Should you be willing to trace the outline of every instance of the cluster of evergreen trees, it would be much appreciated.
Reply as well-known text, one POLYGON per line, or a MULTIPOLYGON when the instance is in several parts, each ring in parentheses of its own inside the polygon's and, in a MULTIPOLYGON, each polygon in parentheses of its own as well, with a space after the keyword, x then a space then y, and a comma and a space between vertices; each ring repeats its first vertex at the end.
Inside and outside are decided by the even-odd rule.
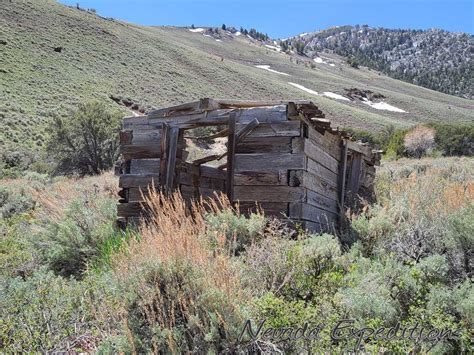
POLYGON ((292 42, 300 42, 305 40, 305 53, 310 55, 322 50, 329 50, 339 55, 347 57, 361 65, 383 72, 392 77, 446 93, 468 98, 473 98, 474 90, 470 78, 474 77, 474 68, 471 51, 473 36, 464 33, 455 33, 439 30, 392 30, 380 28, 375 29, 367 26, 343 26, 322 31, 304 39, 294 38, 292 42))

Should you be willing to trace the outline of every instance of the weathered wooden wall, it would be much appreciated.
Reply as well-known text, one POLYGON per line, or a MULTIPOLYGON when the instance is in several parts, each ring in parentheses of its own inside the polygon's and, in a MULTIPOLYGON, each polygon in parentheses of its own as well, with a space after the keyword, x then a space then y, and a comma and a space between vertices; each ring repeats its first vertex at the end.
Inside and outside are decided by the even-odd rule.
POLYGON ((361 191, 370 195, 378 157, 370 148, 352 141, 342 132, 332 129, 319 110, 310 102, 287 103, 256 107, 259 103, 228 101, 207 100, 152 112, 147 116, 125 118, 120 138, 123 161, 120 182, 122 202, 118 207, 118 216, 124 218, 138 217, 142 211, 140 204, 150 184, 160 187, 165 179, 173 181, 173 188, 178 188, 185 199, 211 196, 216 192, 226 192, 234 202, 238 202, 242 212, 247 213, 256 209, 256 202, 266 214, 291 219, 313 232, 334 231, 338 228, 344 209, 361 191), (184 162, 185 149, 183 130, 202 125, 221 125, 225 128, 221 134, 229 134, 228 148, 231 155, 227 164, 218 168, 184 162), (173 166, 173 170, 163 177, 163 166, 173 166), (170 148, 170 133, 174 129, 174 146, 170 148), (173 149, 173 160, 170 165, 170 149, 173 149), (231 169, 231 179, 226 169, 231 169))

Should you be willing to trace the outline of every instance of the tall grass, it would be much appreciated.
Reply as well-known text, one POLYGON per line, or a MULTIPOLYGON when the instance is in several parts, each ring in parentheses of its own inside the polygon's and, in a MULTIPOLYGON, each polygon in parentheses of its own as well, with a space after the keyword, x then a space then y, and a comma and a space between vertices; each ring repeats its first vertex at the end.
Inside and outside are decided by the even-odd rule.
POLYGON ((230 249, 226 236, 226 229, 210 230, 205 218, 209 214, 214 214, 233 209, 225 197, 220 196, 215 200, 197 201, 188 205, 177 192, 167 198, 161 193, 153 190, 145 202, 150 214, 149 219, 139 226, 139 238, 131 238, 126 249, 112 257, 111 265, 117 278, 135 290, 133 295, 125 307, 123 316, 130 335, 130 341, 138 352, 162 349, 173 352, 190 351, 194 352, 223 351, 235 346, 238 329, 243 319, 239 307, 245 303, 246 295, 240 284, 239 274, 232 266, 230 249))

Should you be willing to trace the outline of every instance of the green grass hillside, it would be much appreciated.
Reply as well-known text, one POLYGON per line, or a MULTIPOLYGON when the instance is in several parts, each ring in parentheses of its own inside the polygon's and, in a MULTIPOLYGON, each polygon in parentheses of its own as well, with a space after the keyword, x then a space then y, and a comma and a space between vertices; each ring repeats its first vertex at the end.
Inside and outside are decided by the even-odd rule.
POLYGON ((147 109, 180 103, 203 97, 227 97, 239 99, 312 99, 337 125, 369 130, 378 129, 385 125, 408 126, 425 121, 473 121, 474 101, 451 96, 392 79, 377 72, 349 67, 341 57, 322 57, 326 63, 316 63, 308 58, 280 53, 243 35, 237 36, 224 33, 220 41, 185 28, 140 26, 102 17, 95 14, 62 5, 52 0, 13 0, 0 2, 0 115, 3 125, 0 135, 0 148, 43 146, 47 134, 44 123, 55 115, 68 116, 68 109, 84 101, 98 99, 113 107, 118 107, 111 97, 126 98, 137 104, 136 109, 147 109), (385 96, 385 102, 407 112, 393 112, 374 108, 361 102, 351 102, 324 96, 316 96, 290 84, 289 81, 319 93, 327 92, 344 95, 346 88, 368 89, 385 96), (255 66, 268 65, 279 73, 271 72, 255 66))

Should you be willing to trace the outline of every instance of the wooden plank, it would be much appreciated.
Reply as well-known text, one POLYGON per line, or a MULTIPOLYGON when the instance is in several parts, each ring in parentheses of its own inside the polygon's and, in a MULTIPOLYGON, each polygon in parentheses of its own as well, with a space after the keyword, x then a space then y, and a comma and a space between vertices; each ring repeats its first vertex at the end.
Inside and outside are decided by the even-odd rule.
POLYGON ((132 130, 124 130, 119 133, 119 138, 120 144, 124 144, 127 145, 132 144, 133 132, 132 130))
POLYGON ((306 139, 302 137, 295 137, 291 138, 291 153, 303 153, 304 151, 304 143, 306 139))
POLYGON ((303 201, 305 197, 305 192, 303 187, 277 186, 234 186, 234 200, 244 201, 273 202, 294 202, 303 201))
POLYGON ((309 137, 312 142, 313 143, 318 146, 324 151, 326 152, 335 159, 339 161, 341 157, 341 150, 340 143, 341 139, 338 135, 333 135, 327 131, 326 131, 324 135, 311 127, 309 130, 309 137))
POLYGON ((323 210, 315 206, 305 203, 299 202, 297 203, 289 203, 289 217, 292 218, 302 219, 323 224, 328 224, 337 223, 338 219, 338 214, 323 210))
POLYGON ((352 194, 357 194, 358 191, 360 186, 361 169, 362 159, 362 155, 361 153, 353 152, 352 157, 350 175, 348 189, 352 194))
POLYGON ((308 189, 306 193, 307 194, 306 199, 307 203, 311 205, 319 208, 326 211, 334 213, 339 213, 338 204, 335 200, 322 195, 308 189))
POLYGON ((133 202, 129 203, 117 204, 117 213, 118 217, 138 217, 144 214, 144 210, 141 203, 139 202, 133 202))
MULTIPOLYGON (((262 123, 251 132, 248 136, 249 137, 296 137, 301 135, 301 121, 284 121, 277 123, 262 123)), ((239 124, 237 129, 241 129, 244 125, 239 124)))
POLYGON ((347 140, 343 139, 343 151, 341 161, 342 159, 342 164, 340 174, 340 181, 339 192, 340 196, 339 201, 339 226, 342 227, 343 219, 344 221, 345 205, 346 180, 347 164, 347 159, 348 149, 347 140))
POLYGON ((123 188, 136 187, 145 187, 153 183, 155 186, 159 186, 160 179, 158 174, 143 175, 139 174, 124 174, 119 177, 119 187, 123 188))
POLYGON ((165 118, 157 118, 151 113, 146 116, 124 118, 122 125, 123 129, 144 130, 152 130, 161 129, 164 123, 175 126, 190 127, 204 125, 227 125, 229 114, 232 110, 215 110, 215 111, 187 114, 165 118))
POLYGON ((304 151, 306 155, 334 173, 337 174, 339 173, 339 164, 338 160, 334 158, 319 146, 313 143, 308 139, 304 139, 304 151))
POLYGON ((163 118, 173 116, 181 115, 185 113, 189 113, 200 109, 200 101, 193 101, 195 102, 184 103, 186 104, 176 105, 171 107, 154 110, 149 113, 148 116, 152 116, 154 118, 163 118))
POLYGON ((234 174, 234 185, 281 185, 288 186, 288 174, 286 170, 281 170, 281 171, 269 173, 263 172, 255 172, 251 171, 247 172, 240 172, 234 174))
POLYGON ((159 174, 160 170, 160 159, 152 158, 154 159, 131 159, 130 162, 130 173, 133 174, 159 174))
POLYGON ((126 160, 136 158, 134 159, 147 158, 159 158, 161 153, 160 145, 135 145, 121 144, 120 147, 120 152, 126 160))
POLYGON ((236 153, 276 153, 280 152, 287 153, 292 153, 292 144, 291 146, 292 138, 290 137, 250 137, 246 136, 236 147, 236 153))
POLYGON ((168 163, 167 165, 169 141, 170 129, 170 128, 168 124, 163 124, 162 127, 161 151, 160 158, 160 181, 161 185, 165 190, 166 188, 166 183, 167 169, 168 163))
POLYGON ((228 197, 229 201, 233 202, 234 198, 233 197, 234 179, 235 159, 236 134, 236 112, 231 112, 229 120, 229 130, 227 146, 227 154, 228 152, 227 161, 227 166, 226 189, 226 193, 228 197))
POLYGON ((347 140, 348 149, 365 155, 368 157, 372 157, 372 150, 369 146, 365 146, 361 144, 357 143, 353 141, 347 140))
POLYGON ((263 211, 263 214, 267 216, 273 216, 282 218, 288 216, 288 203, 284 202, 265 202, 261 203, 249 202, 243 202, 239 204, 239 209, 242 214, 248 215, 252 213, 256 213, 258 211, 263 211))
POLYGON ((170 130, 169 140, 168 155, 167 167, 166 174, 165 193, 169 195, 174 188, 176 172, 176 165, 178 145, 179 128, 173 126, 170 130))
POLYGON ((199 171, 201 176, 206 177, 214 178, 219 179, 225 179, 226 177, 226 172, 224 172, 214 167, 206 166, 200 166, 200 167, 199 171))
POLYGON ((281 170, 298 169, 306 169, 306 157, 302 154, 279 153, 273 154, 269 153, 260 154, 236 154, 236 159, 235 172, 249 171, 270 172, 277 172, 281 170))
POLYGON ((251 121, 256 118, 262 123, 266 123, 287 121, 286 105, 276 105, 278 106, 264 107, 253 107, 246 109, 241 109, 237 111, 237 123, 247 123, 251 121))
POLYGON ((254 118, 252 121, 247 124, 236 133, 236 139, 235 137, 236 144, 240 142, 242 140, 254 130, 259 124, 259 123, 258 119, 254 118))
POLYGON ((199 176, 188 174, 184 172, 180 172, 178 178, 178 182, 179 184, 199 186, 223 191, 225 184, 225 180, 199 176), (195 178, 198 177, 198 179, 195 178))
POLYGON ((139 202, 144 201, 142 196, 149 196, 151 190, 147 187, 134 187, 129 189, 128 194, 128 202, 139 202))
POLYGON ((242 100, 222 99, 215 99, 215 103, 216 102, 221 106, 219 107, 234 108, 246 108, 250 107, 269 106, 273 106, 280 105, 284 102, 280 101, 273 101, 267 100, 269 101, 255 100, 242 100))
POLYGON ((337 188, 338 184, 338 175, 310 158, 308 158, 307 163, 307 171, 319 177, 324 180, 330 185, 336 188, 337 188))
POLYGON ((142 145, 149 144, 155 144, 159 146, 160 145, 161 135, 162 130, 160 129, 155 129, 151 130, 134 130, 133 133, 132 144, 142 145))
POLYGON ((338 193, 336 188, 329 184, 324 180, 317 176, 309 172, 305 171, 302 177, 302 184, 305 188, 324 196, 337 202, 338 200, 338 193))
POLYGON ((310 233, 314 234, 318 234, 327 233, 335 235, 337 234, 337 227, 335 223, 331 223, 329 224, 325 223, 321 223, 309 221, 301 220, 303 221, 300 221, 302 228, 310 233))

